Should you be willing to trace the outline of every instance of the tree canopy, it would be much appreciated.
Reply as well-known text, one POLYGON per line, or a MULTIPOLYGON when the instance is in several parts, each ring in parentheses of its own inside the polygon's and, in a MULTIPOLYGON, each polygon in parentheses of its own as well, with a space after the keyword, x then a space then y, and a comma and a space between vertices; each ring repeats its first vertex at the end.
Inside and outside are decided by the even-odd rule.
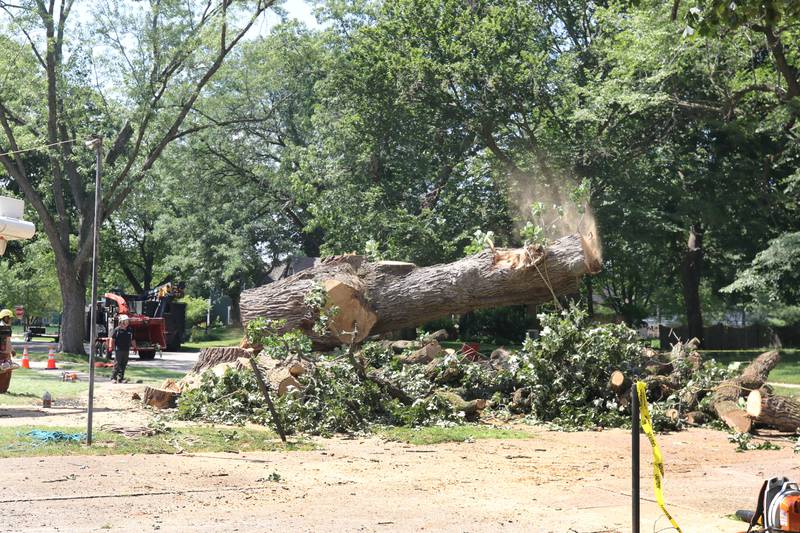
POLYGON ((794 1, 700 0, 605 2, 582 0, 402 0, 317 2, 320 25, 312 29, 290 20, 256 33, 247 31, 272 2, 203 4, 113 2, 101 4, 92 23, 70 19, 73 0, 62 3, 5 5, 0 37, 0 153, 41 144, 62 143, 45 150, 0 156, 10 191, 25 197, 52 247, 65 312, 76 298, 83 304, 90 247, 92 158, 75 140, 98 134, 106 138, 102 247, 104 282, 140 291, 168 278, 185 280, 192 294, 226 293, 235 304, 242 289, 268 281, 269 271, 293 257, 355 252, 425 265, 456 259, 489 241, 499 245, 521 245, 539 208, 553 215, 543 230, 596 232, 604 245, 604 272, 588 285, 608 309, 632 324, 657 313, 679 315, 701 336, 704 318, 747 305, 758 319, 791 321, 796 303, 800 178, 797 117, 800 110, 800 13, 794 1), (588 194, 588 211, 571 203, 571 192, 580 183, 588 194))

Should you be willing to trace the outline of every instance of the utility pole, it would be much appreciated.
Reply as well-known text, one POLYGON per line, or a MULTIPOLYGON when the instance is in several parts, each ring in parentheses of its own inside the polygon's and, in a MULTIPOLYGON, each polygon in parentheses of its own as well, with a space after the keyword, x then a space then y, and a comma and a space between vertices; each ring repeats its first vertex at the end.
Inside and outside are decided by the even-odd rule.
POLYGON ((95 151, 96 159, 95 194, 93 228, 91 289, 90 331, 89 338, 90 351, 89 360, 89 383, 87 429, 87 445, 92 445, 93 413, 93 402, 95 371, 95 341, 97 334, 97 308, 96 304, 97 296, 97 273, 99 246, 99 229, 101 205, 101 176, 102 154, 102 138, 98 137, 86 142, 86 147, 95 151))

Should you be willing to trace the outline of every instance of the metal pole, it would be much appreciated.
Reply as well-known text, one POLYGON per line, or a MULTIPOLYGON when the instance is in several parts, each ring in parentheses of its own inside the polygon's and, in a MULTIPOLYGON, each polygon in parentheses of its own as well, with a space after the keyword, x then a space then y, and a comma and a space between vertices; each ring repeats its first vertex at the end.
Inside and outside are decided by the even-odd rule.
POLYGON ((93 240, 91 286, 90 336, 89 375, 88 410, 87 433, 87 445, 92 445, 93 413, 93 402, 95 371, 95 341, 97 333, 97 308, 96 304, 97 298, 97 273, 99 245, 99 233, 98 229, 100 218, 101 190, 102 138, 97 138, 86 144, 96 151, 95 195, 93 229, 93 240))
POLYGON ((631 468, 632 483, 631 487, 632 491, 632 533, 639 533, 640 529, 640 442, 639 427, 640 409, 636 383, 634 382, 631 393, 631 420, 632 424, 631 437, 631 468))

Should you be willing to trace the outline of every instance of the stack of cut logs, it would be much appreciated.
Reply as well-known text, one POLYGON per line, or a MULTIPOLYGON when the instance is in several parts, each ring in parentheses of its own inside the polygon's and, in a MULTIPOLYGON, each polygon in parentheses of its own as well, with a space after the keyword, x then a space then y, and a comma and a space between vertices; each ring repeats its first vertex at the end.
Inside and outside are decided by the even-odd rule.
MULTIPOLYGON (((692 425, 702 424, 713 418, 718 418, 735 431, 741 433, 751 432, 760 427, 791 433, 800 433, 800 402, 792 398, 777 395, 767 383, 769 373, 780 361, 778 351, 770 351, 763 353, 745 367, 738 376, 720 383, 712 390, 688 386, 693 373, 702 366, 701 356, 696 349, 697 344, 694 340, 687 343, 676 343, 667 359, 660 358, 658 353, 647 349, 643 380, 647 385, 647 396, 649 401, 656 402, 664 400, 674 393, 678 393, 678 408, 669 409, 665 414, 676 421, 682 420, 692 425), (710 395, 710 402, 700 402, 710 395)), ((609 386, 617 396, 620 404, 626 407, 630 402, 632 381, 622 371, 618 370, 611 373, 609 386)))

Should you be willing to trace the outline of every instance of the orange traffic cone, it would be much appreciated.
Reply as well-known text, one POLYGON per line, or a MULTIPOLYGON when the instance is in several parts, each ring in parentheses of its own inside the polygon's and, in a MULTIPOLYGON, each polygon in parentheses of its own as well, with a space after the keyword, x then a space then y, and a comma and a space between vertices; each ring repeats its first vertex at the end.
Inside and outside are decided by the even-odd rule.
POLYGON ((24 348, 21 364, 21 367, 29 369, 30 367, 28 348, 27 345, 24 348))
POLYGON ((48 357, 47 365, 46 369, 50 370, 51 369, 57 369, 54 351, 52 347, 51 346, 49 350, 48 357))

